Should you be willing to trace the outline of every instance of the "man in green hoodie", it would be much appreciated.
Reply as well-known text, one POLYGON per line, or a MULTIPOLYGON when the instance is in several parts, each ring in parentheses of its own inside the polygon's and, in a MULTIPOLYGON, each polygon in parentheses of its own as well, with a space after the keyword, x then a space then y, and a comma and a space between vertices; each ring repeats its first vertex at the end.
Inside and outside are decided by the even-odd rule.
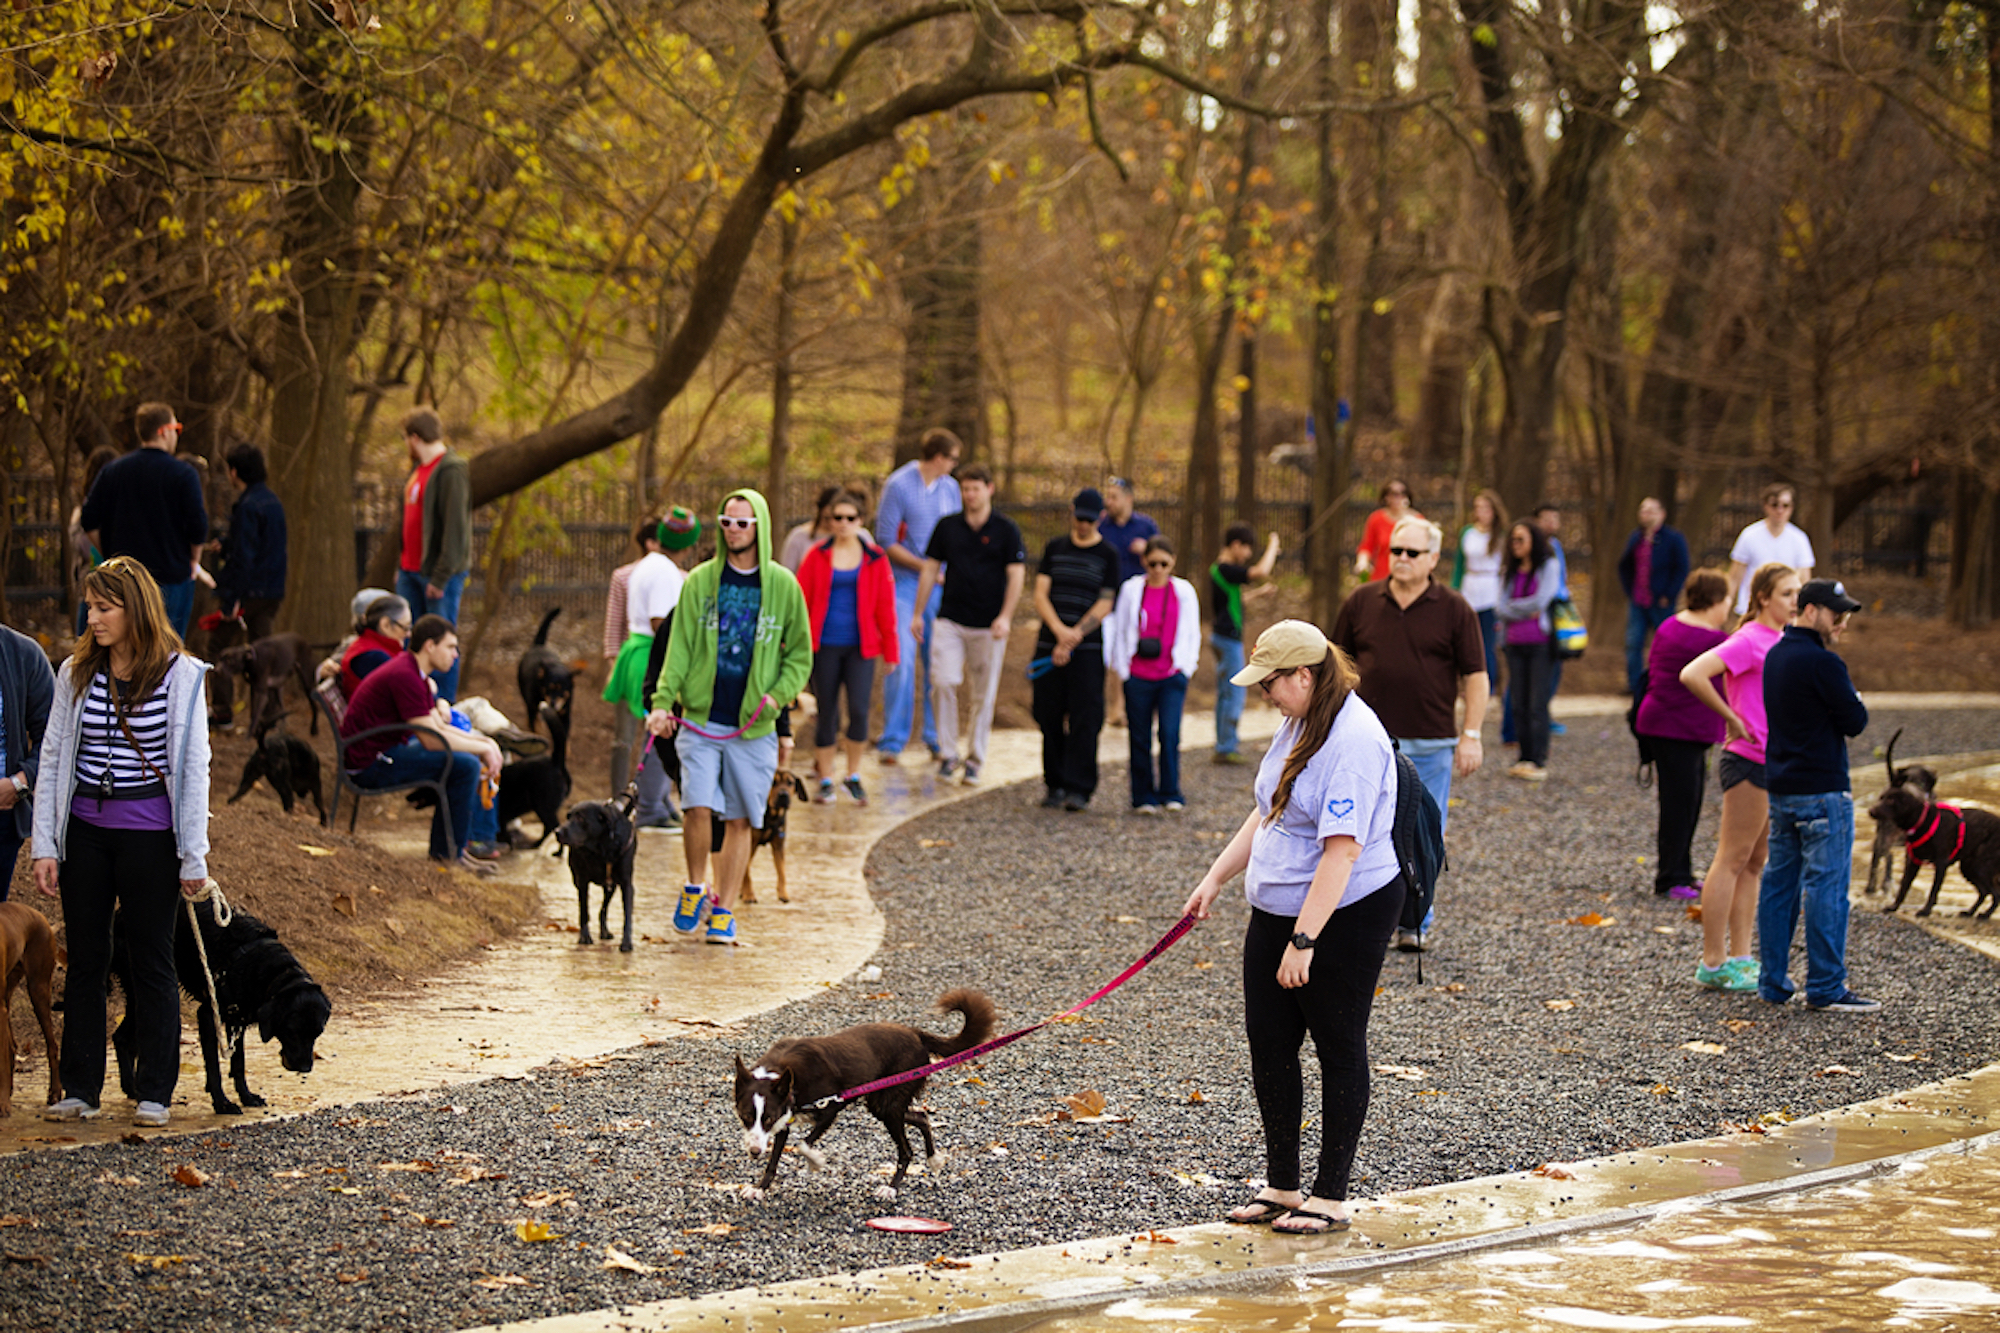
POLYGON ((746 488, 726 496, 717 520, 720 542, 717 555, 690 572, 682 589, 646 727, 652 735, 673 735, 682 770, 682 792, 688 829, 706 828, 711 811, 725 819, 725 841, 715 860, 714 891, 704 882, 706 838, 685 838, 690 875, 674 916, 674 929, 686 937, 705 931, 708 943, 735 944, 733 909, 752 847, 752 830, 760 826, 779 758, 778 717, 806 685, 813 658, 809 613, 796 577, 772 559, 771 519, 765 497, 746 488), (680 703, 681 718, 669 711, 680 703))

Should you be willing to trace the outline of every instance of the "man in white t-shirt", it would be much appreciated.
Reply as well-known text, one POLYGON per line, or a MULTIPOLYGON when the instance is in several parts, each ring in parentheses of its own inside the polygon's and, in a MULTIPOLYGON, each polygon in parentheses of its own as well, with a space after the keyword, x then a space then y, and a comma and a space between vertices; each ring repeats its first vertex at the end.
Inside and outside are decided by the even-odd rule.
MULTIPOLYGON (((636 718, 646 716, 643 682, 654 639, 676 607, 686 577, 664 550, 660 530, 640 534, 645 554, 628 575, 626 598, 627 637, 614 666, 605 693, 605 700, 623 704, 636 718)), ((634 813, 638 828, 673 828, 680 822, 668 796, 669 777, 655 748, 648 745, 638 779, 638 800, 634 813)))
POLYGON ((1812 545, 1806 534, 1790 522, 1795 505, 1794 489, 1782 483, 1773 483, 1765 488, 1761 496, 1764 518, 1742 529, 1731 551, 1731 564, 1728 575, 1730 593, 1739 616, 1747 610, 1752 573, 1764 564, 1776 562, 1794 567, 1802 581, 1810 580, 1815 560, 1812 545))

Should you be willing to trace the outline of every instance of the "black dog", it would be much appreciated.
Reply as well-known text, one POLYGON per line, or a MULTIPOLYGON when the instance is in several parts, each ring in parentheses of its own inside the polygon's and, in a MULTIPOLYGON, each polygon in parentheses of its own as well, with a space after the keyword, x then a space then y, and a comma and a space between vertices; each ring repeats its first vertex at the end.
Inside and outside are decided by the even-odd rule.
POLYGON ((1929 916, 1935 907, 1947 868, 1955 862, 1976 893, 1974 904, 1960 915, 1970 917, 1989 896, 1994 900, 1983 913, 1989 919, 2000 902, 2000 817, 1981 810, 1966 810, 1920 797, 1899 786, 1885 793, 1869 810, 1873 818, 1890 820, 1903 831, 1905 839, 1905 863, 1897 896, 1884 910, 1893 913, 1899 909, 1924 863, 1935 867, 1933 885, 1926 903, 1915 915, 1929 916))
MULTIPOLYGON (((260 1107, 267 1103, 249 1090, 245 1077, 245 1033, 253 1022, 262 1041, 278 1040, 283 1069, 304 1075, 314 1068, 316 1042, 333 1012, 326 994, 267 925, 238 907, 227 927, 216 925, 212 903, 196 903, 203 943, 221 1007, 221 1024, 233 1045, 229 1071, 242 1105, 229 1099, 222 1079, 217 1021, 197 945, 184 908, 176 907, 175 964, 182 988, 198 1003, 197 1024, 207 1075, 206 1088, 216 1114, 239 1115, 243 1106, 260 1107)), ((121 1086, 128 1096, 135 1096, 136 1051, 123 1018, 111 1038, 117 1055, 121 1086)), ((113 917, 112 974, 129 996, 129 958, 113 917)))
POLYGON ((230 648, 219 656, 211 683, 211 725, 229 725, 233 712, 233 681, 241 676, 249 685, 248 725, 253 734, 259 734, 283 715, 282 690, 286 677, 296 679, 311 711, 310 734, 317 735, 318 711, 310 708, 316 663, 311 646, 298 633, 273 634, 246 646, 230 648))
POLYGON ((320 758, 307 742, 290 736, 279 726, 263 732, 258 747, 246 760, 239 787, 226 803, 233 804, 246 795, 260 778, 268 782, 279 797, 286 813, 292 813, 297 797, 309 795, 323 824, 325 820, 320 758))
POLYGON ((547 612, 540 623, 532 645, 522 653, 517 666, 517 682, 532 730, 544 704, 554 707, 561 715, 565 724, 570 723, 574 688, 574 672, 547 644, 547 636, 553 620, 560 614, 561 608, 556 606, 547 612))
MULTIPOLYGON (((801 1150, 815 1170, 825 1164, 815 1145, 830 1128, 845 1102, 814 1109, 817 1100, 880 1078, 922 1068, 933 1060, 973 1048, 991 1036, 996 1016, 992 1001, 974 989, 953 989, 938 1000, 940 1012, 958 1011, 965 1020, 956 1037, 940 1037, 906 1024, 874 1023, 847 1028, 825 1037, 779 1040, 749 1069, 738 1056, 735 1063, 735 1104, 745 1131, 743 1144, 753 1158, 771 1153, 761 1179, 747 1194, 761 1200, 773 1183, 794 1117, 813 1122, 801 1150)), ((922 1077, 866 1095, 863 1103, 885 1128, 897 1147, 898 1163, 891 1181, 876 1193, 893 1200, 914 1157, 906 1128, 914 1124, 922 1134, 931 1170, 942 1167, 927 1111, 913 1106, 927 1081, 922 1077)))
MULTIPOLYGON (((1869 896, 1887 889, 1893 869, 1895 851, 1904 845, 1904 833, 1891 819, 1876 818, 1868 879, 1863 894, 1869 896)), ((1890 789, 1903 788, 1927 800, 1934 794, 1937 779, 1934 772, 1922 764, 1911 764, 1899 769, 1893 764, 1893 749, 1902 732, 1900 727, 1891 737, 1885 752, 1885 763, 1890 789)))
POLYGON ((589 890, 592 883, 602 884, 604 891, 599 916, 599 937, 609 942, 608 911, 614 889, 623 895, 623 931, 620 952, 633 951, 634 869, 637 839, 631 816, 631 796, 624 801, 598 801, 582 803, 572 808, 555 835, 557 842, 568 851, 570 873, 578 894, 580 919, 579 944, 593 943, 589 923, 589 890))
POLYGON ((504 831, 516 820, 531 813, 539 818, 543 830, 538 838, 516 846, 539 847, 562 825, 561 809, 571 790, 572 781, 566 767, 566 746, 569 730, 566 718, 552 705, 546 702, 540 707, 549 726, 552 743, 550 753, 543 757, 516 761, 502 768, 494 804, 499 825, 504 831))

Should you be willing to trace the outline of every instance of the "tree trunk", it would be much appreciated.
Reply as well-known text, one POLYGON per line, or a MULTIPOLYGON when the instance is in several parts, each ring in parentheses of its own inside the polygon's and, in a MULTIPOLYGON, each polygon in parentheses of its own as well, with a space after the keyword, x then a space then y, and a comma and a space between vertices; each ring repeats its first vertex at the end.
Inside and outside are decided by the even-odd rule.
POLYGON ((789 478, 794 370, 794 348, 799 280, 797 265, 799 226, 796 216, 782 219, 779 227, 780 255, 777 306, 775 315, 771 428, 765 488, 766 499, 782 510, 789 478))
POLYGON ((1339 289, 1338 229, 1340 186, 1335 153, 1336 52, 1333 20, 1334 0, 1315 0, 1313 28, 1325 45, 1316 54, 1319 99, 1324 107, 1315 120, 1315 202, 1318 227, 1313 254, 1314 289, 1311 397, 1316 436, 1312 484, 1313 504, 1304 553, 1310 577, 1308 619, 1330 632, 1340 607, 1346 542, 1345 510, 1350 467, 1346 436, 1339 424, 1339 309, 1334 295, 1339 289))
POLYGON ((1239 342, 1239 373, 1244 384, 1238 397, 1239 424, 1237 454, 1236 498, 1237 520, 1256 529, 1261 528, 1261 512, 1257 491, 1258 454, 1260 442, 1258 436, 1257 336, 1246 332, 1239 342))
POLYGON ((981 224, 969 194, 949 189, 978 175, 977 137, 966 127, 953 134, 940 167, 927 175, 904 206, 911 214, 900 283, 907 314, 901 403, 894 438, 894 464, 915 460, 924 432, 939 427, 951 430, 963 442, 968 460, 982 453, 983 368, 980 353, 982 258, 981 224))

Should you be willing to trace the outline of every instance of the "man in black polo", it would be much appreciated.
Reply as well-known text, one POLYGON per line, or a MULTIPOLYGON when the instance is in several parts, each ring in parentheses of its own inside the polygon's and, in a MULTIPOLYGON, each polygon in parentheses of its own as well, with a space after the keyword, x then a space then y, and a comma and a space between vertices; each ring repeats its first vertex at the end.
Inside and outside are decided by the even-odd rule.
POLYGON ((1767 723, 1766 780, 1770 811, 1768 858, 1762 874, 1757 912, 1760 998, 1771 1004, 1786 1004, 1795 989, 1788 972, 1792 941, 1803 911, 1807 955, 1806 998, 1809 1009, 1849 1013, 1874 1012, 1882 1006, 1848 989, 1845 962, 1854 824, 1846 741, 1864 731, 1868 716, 1841 658, 1830 649, 1859 605, 1835 579, 1813 579, 1799 591, 1796 618, 1765 657, 1763 685, 1767 723))
MULTIPOLYGON (((1017 524, 992 509, 993 486, 990 471, 980 464, 957 471, 964 510, 940 518, 927 544, 914 607, 925 608, 941 571, 945 574, 944 590, 931 628, 930 673, 940 757, 939 780, 949 782, 960 774, 966 785, 978 784, 987 749, 1000 676, 1013 616, 1025 582, 1025 542, 1017 524), (972 702, 968 747, 962 759, 958 748, 958 689, 969 683, 972 702)), ((920 611, 911 617, 909 631, 919 643, 925 640, 923 617, 920 611)))
POLYGON ((195 561, 207 537, 208 522, 201 481, 193 466, 174 455, 182 428, 172 408, 165 403, 150 402, 140 405, 134 420, 141 447, 107 464, 93 484, 79 514, 81 526, 104 556, 128 555, 143 564, 159 586, 165 610, 175 632, 185 640, 192 615, 195 561))
POLYGON ((1100 492, 1087 487, 1073 498, 1070 531, 1047 542, 1034 583, 1034 606, 1041 624, 1030 674, 1033 682, 1032 711, 1043 737, 1044 807, 1079 812, 1087 807, 1098 781, 1097 747, 1104 720, 1104 668, 1102 624, 1111 612, 1120 577, 1117 554, 1096 526, 1105 506, 1100 492))
MULTIPOLYGON (((1408 515, 1397 523, 1389 540, 1389 578, 1361 585, 1345 602, 1336 619, 1332 641, 1354 659, 1360 676, 1357 692, 1376 714, 1400 751, 1410 758, 1447 823, 1452 778, 1476 772, 1483 758, 1481 729, 1490 691, 1478 618, 1461 595, 1431 577, 1440 553, 1441 529, 1423 518, 1408 515), (1456 704, 1464 700, 1463 727, 1456 720, 1456 704)), ((1395 944, 1406 953, 1420 951, 1435 922, 1435 903, 1418 930, 1397 930, 1395 944)))

